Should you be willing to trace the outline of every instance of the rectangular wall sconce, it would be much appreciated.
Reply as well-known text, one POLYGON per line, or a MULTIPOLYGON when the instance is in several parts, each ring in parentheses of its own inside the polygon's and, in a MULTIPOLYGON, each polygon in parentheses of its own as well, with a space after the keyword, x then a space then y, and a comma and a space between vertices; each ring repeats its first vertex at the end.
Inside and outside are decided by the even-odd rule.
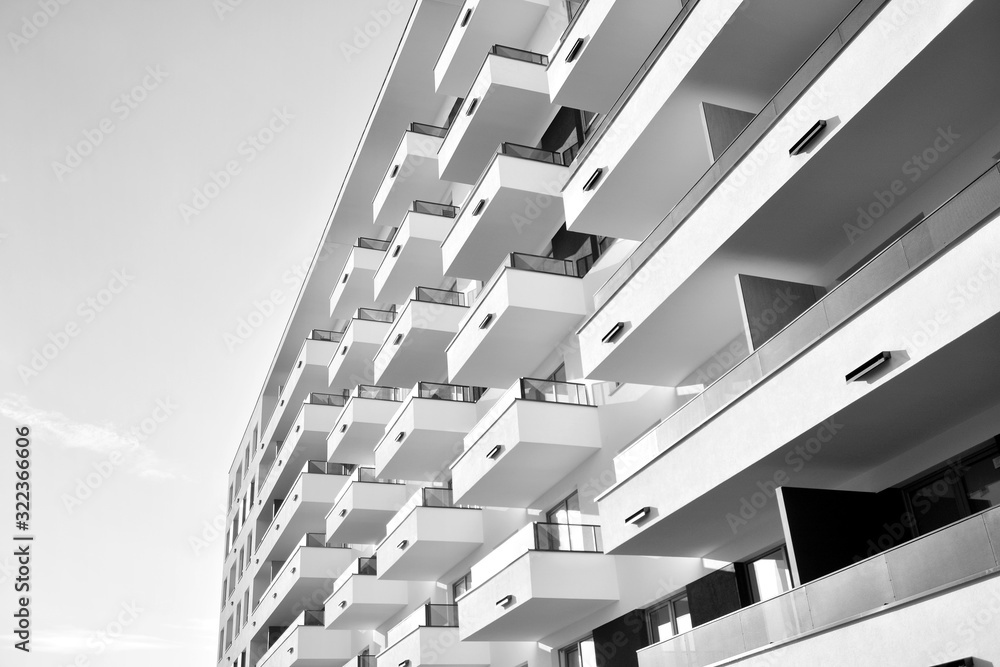
POLYGON ((490 451, 486 454, 486 458, 495 460, 499 455, 502 451, 502 445, 498 444, 489 450, 490 451))
POLYGON ((891 353, 888 351, 883 351, 846 375, 846 383, 858 381, 891 359, 891 353))
POLYGON ((565 58, 565 62, 569 63, 574 61, 580 54, 585 42, 583 37, 577 39, 565 58))
POLYGON ((635 525, 640 523, 648 517, 651 513, 651 507, 647 506, 637 511, 625 518, 625 523, 635 525))
POLYGON ((601 343, 611 343, 615 341, 625 329, 625 322, 621 321, 615 324, 601 339, 601 343))
POLYGON ((497 607, 498 606, 505 608, 509 606, 514 600, 513 595, 506 595, 495 603, 497 607))
POLYGON ((804 151, 822 132, 827 127, 827 120, 818 120, 789 150, 789 155, 794 156, 798 155, 804 151))
POLYGON ((488 327, 494 318, 494 314, 491 313, 486 315, 479 325, 478 329, 484 329, 488 327))
POLYGON ((590 178, 583 184, 583 192, 589 192, 596 188, 604 173, 604 168, 597 168, 590 178))

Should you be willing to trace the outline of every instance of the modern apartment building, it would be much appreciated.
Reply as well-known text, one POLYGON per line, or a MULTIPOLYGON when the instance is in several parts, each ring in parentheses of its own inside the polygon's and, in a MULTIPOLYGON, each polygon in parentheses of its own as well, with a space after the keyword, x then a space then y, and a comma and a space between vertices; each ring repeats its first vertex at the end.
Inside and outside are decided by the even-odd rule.
POLYGON ((983 0, 413 0, 411 15, 232 466, 218 649, 218 667, 700 667, 711 665, 1000 665, 1000 280, 1000 2, 983 0))

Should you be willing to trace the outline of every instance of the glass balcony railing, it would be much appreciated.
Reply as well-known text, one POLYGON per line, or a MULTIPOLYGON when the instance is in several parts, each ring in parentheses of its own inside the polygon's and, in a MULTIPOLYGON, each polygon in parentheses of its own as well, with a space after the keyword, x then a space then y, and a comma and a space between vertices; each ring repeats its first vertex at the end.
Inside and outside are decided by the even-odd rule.
POLYGON ((548 56, 541 54, 521 49, 499 45, 493 45, 490 49, 489 54, 511 59, 513 59, 544 66, 547 66, 549 62, 548 56))
POLYGON ((513 269, 539 272, 572 277, 577 277, 576 268, 573 261, 518 253, 512 253, 509 257, 508 266, 513 269))
POLYGON ((353 667, 377 667, 377 656, 372 654, 362 654, 355 657, 353 667))
POLYGON ((457 604, 426 604, 413 611, 387 632, 387 645, 391 646, 404 637, 421 627, 458 627, 458 615, 457 604))
POLYGON ((416 287, 413 294, 412 299, 416 301, 449 305, 462 307, 466 306, 466 297, 464 293, 456 291, 422 287, 416 287))
POLYGON ((360 248, 371 249, 379 251, 387 251, 392 242, 388 240, 375 239, 366 237, 359 237, 355 245, 360 248))
POLYGON ((603 551, 601 541, 600 527, 595 525, 548 523, 534 523, 534 531, 535 549, 547 551, 592 552, 598 553, 603 551))
POLYGON ((458 207, 452 205, 429 202, 421 200, 413 200, 411 207, 411 211, 418 213, 443 217, 453 218, 457 216, 458 212, 458 207))
POLYGON ((310 333, 308 339, 313 340, 332 342, 339 342, 343 339, 344 331, 334 331, 317 329, 313 329, 310 333))
POLYGON ((377 560, 375 556, 359 558, 356 562, 356 566, 355 573, 359 575, 368 576, 377 576, 377 560))
POLYGON ((438 137, 444 137, 448 129, 428 124, 415 122, 410 122, 408 129, 409 131, 429 136, 438 137))
POLYGON ((306 467, 304 472, 311 474, 322 474, 348 476, 353 472, 354 466, 349 464, 333 463, 322 461, 312 460, 307 462, 306 467))
POLYGON ((525 400, 583 405, 592 405, 588 397, 587 386, 580 384, 528 378, 523 378, 519 380, 520 392, 520 397, 525 400))
POLYGON ((418 382, 416 396, 419 398, 444 400, 462 402, 477 402, 487 389, 480 387, 475 387, 438 383, 418 382))
POLYGON ((390 387, 370 385, 357 385, 353 396, 357 398, 401 402, 407 398, 408 390, 395 387, 390 387))
POLYGON ((308 626, 324 626, 324 610, 308 610, 304 612, 303 625, 308 626))
POLYGON ((563 154, 559 152, 508 142, 503 142, 497 149, 497 154, 513 157, 532 160, 562 166, 564 167, 563 154))
POLYGON ((343 407, 348 399, 346 392, 339 394, 334 394, 311 392, 307 398, 306 402, 315 405, 322 405, 339 407, 343 407))
POLYGON ((392 311, 381 310, 372 308, 359 308, 356 312, 354 319, 390 323, 394 321, 395 317, 395 313, 392 311))
POLYGON ((894 240, 780 331, 688 402, 640 436, 615 457, 616 476, 621 482, 662 452, 672 447, 690 433, 726 408, 834 328, 862 310, 921 266, 943 252, 962 236, 988 219, 1000 204, 1000 167, 994 166, 902 235, 894 240))
POLYGON ((454 502, 453 489, 444 487, 424 487, 421 491, 420 503, 424 507, 455 508, 464 509, 478 509, 477 507, 469 505, 461 505, 454 502))

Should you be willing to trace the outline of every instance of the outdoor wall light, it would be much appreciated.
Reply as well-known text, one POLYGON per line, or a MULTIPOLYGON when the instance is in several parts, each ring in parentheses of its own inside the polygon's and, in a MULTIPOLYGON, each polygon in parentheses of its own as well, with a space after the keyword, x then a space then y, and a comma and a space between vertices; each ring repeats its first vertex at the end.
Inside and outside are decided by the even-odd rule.
POLYGON ((476 206, 474 208, 472 212, 472 216, 479 216, 484 209, 488 199, 480 199, 476 206))
POLYGON ((395 178, 399 170, 399 165, 394 165, 390 173, 390 178, 395 178))
POLYGON ((502 445, 497 444, 486 454, 486 458, 492 459, 496 459, 502 451, 502 445))
POLYGON ((651 507, 647 506, 637 511, 625 518, 625 523, 635 525, 639 524, 651 514, 651 507))
POLYGON ((466 10, 461 21, 460 27, 465 27, 469 23, 474 9, 470 8, 466 10))
POLYGON ((479 98, 473 98, 470 102, 466 112, 466 116, 471 116, 474 112, 477 107, 479 102, 479 98))
POLYGON ((604 172, 604 168, 597 168, 590 178, 583 184, 583 191, 588 192, 594 190, 603 177, 604 172))
POLYGON ((794 156, 798 155, 804 151, 822 132, 827 126, 827 120, 818 120, 789 150, 789 155, 794 156))
POLYGON ((479 325, 479 329, 484 329, 488 327, 494 318, 494 314, 491 313, 486 315, 479 325))
POLYGON ((394 440, 396 441, 394 442, 400 442, 404 439, 406 434, 405 431, 400 431, 396 436, 394 440))
POLYGON ((625 321, 619 321, 602 337, 601 342, 604 343, 614 343, 624 330, 626 325, 625 321))
POLYGON ((408 544, 408 540, 404 539, 397 544, 397 548, 403 550, 401 549, 405 549, 408 544))
POLYGON ((857 368, 846 375, 846 382, 850 383, 861 379, 873 371, 887 362, 891 357, 890 351, 883 351, 857 368))
POLYGON ((505 608, 512 604, 515 598, 511 595, 506 595, 495 603, 497 607, 498 606, 505 608))
POLYGON ((583 37, 577 39, 565 58, 565 62, 569 63, 574 61, 577 58, 583 47, 585 42, 583 37))

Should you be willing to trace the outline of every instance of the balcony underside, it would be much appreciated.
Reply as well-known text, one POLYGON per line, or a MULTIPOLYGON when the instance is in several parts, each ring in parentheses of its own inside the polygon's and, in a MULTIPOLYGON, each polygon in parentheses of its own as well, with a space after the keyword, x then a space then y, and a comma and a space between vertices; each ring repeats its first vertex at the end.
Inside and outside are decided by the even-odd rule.
POLYGON ((325 607, 325 616, 330 628, 366 630, 380 626, 407 606, 408 600, 408 582, 379 580, 373 575, 355 575, 351 576, 328 600, 325 607))
POLYGON ((404 135, 372 204, 374 225, 378 227, 399 227, 414 200, 424 200, 435 201, 446 189, 446 185, 440 181, 438 175, 437 152, 441 146, 441 138, 417 132, 407 131, 404 135))
POLYGON ((403 387, 409 387, 421 381, 435 381, 444 379, 447 374, 445 350, 453 338, 469 309, 464 306, 409 300, 374 357, 375 382, 383 385, 403 387))
POLYGON ((407 500, 407 487, 401 484, 397 484, 354 481, 334 506, 327 518, 327 538, 335 543, 358 544, 377 544, 385 535, 385 525, 399 510, 407 500))
POLYGON ((409 211, 394 239, 390 250, 374 276, 374 290, 377 303, 398 304, 404 301, 415 285, 438 285, 444 275, 441 263, 441 243, 455 222, 455 218, 418 213, 409 211))
MULTIPOLYGON (((855 261, 919 213, 928 213, 981 172, 992 150, 981 147, 985 138, 997 136, 996 117, 984 110, 1000 106, 1000 79, 993 77, 971 86, 955 73, 986 66, 1000 71, 1000 49, 983 25, 1000 19, 999 9, 979 3, 958 18, 852 118, 846 118, 797 170, 770 164, 789 160, 785 149, 768 157, 769 162, 748 177, 735 171, 647 262, 640 272, 651 288, 643 305, 636 306, 628 282, 580 332, 583 364, 586 377, 675 387, 704 361, 724 347, 744 330, 734 277, 741 273, 830 287, 855 261), (869 231, 858 210, 870 210, 889 194, 893 199, 888 213, 876 218, 869 231), (629 328, 612 346, 599 341, 616 321, 625 321, 629 328), (768 186, 771 168, 785 171, 773 193, 764 197, 757 192, 768 186), (709 233, 701 224, 708 217, 727 214, 728 223, 709 233), (919 168, 915 161, 929 150, 935 159, 919 168), (755 191, 756 207, 744 206, 750 190, 755 191), (928 88, 937 91, 930 100, 921 92, 928 88), (888 191, 896 180, 898 196, 888 191)), ((783 127, 772 132, 784 136, 783 127)))
POLYGON ((396 421, 388 426, 384 436, 375 451, 375 473, 384 478, 418 480, 431 479, 451 462, 460 450, 463 437, 476 424, 476 404, 468 402, 413 398, 405 409, 399 413, 396 421))
POLYGON ((349 401, 336 425, 330 433, 327 440, 327 461, 369 466, 374 462, 373 450, 384 434, 385 428, 402 404, 398 402, 354 397, 349 401))

